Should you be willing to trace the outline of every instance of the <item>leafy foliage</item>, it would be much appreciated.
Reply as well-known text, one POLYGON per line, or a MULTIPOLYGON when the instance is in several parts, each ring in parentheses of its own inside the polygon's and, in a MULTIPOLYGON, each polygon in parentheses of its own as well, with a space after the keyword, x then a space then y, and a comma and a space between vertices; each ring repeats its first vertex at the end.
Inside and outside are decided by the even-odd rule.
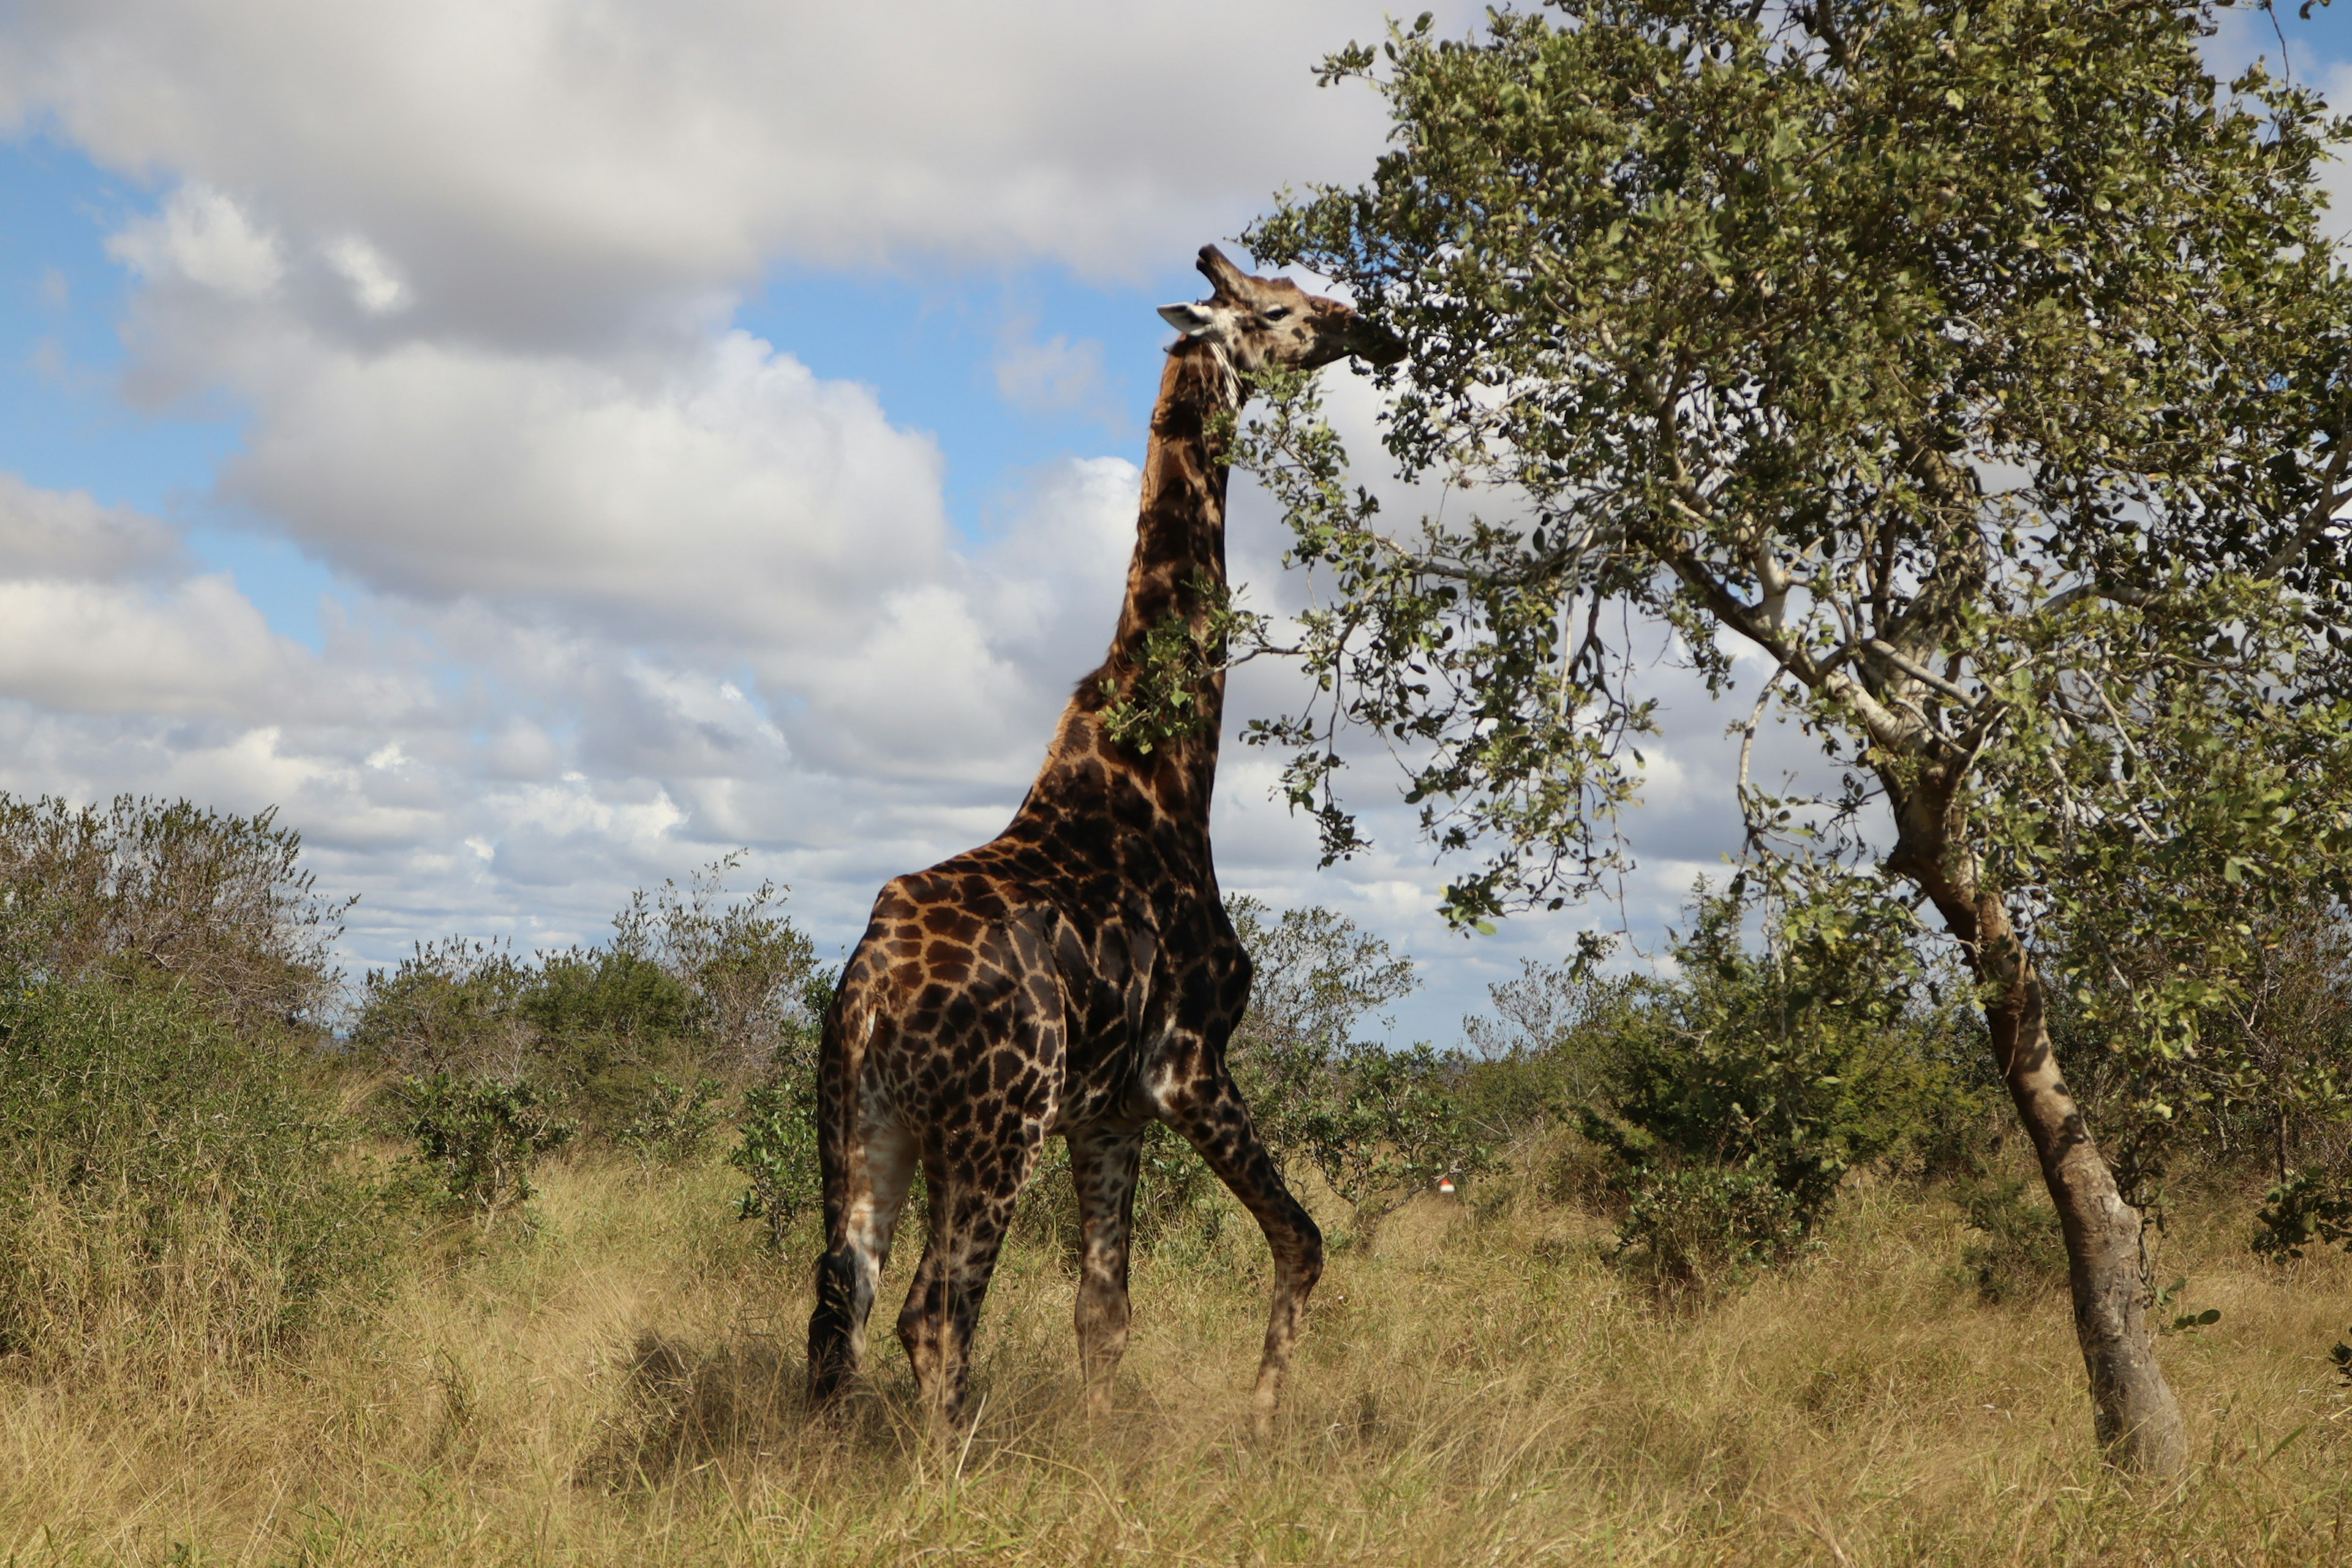
POLYGON ((1693 923, 1671 943, 1682 983, 1652 988, 1653 1005, 1619 1025, 1601 1095, 1587 1104, 1585 1134, 1615 1154, 1636 1189, 1648 1170, 1703 1166, 1747 1171, 1788 1197, 1790 1219, 1804 1233, 1819 1226, 1846 1173, 1927 1138, 1956 1093, 1929 1043, 1957 1024, 1942 1009, 1922 1005, 1923 977, 1910 910, 1875 887, 1856 883, 1843 899, 1818 895, 1762 910, 1767 942, 1759 953, 1744 942, 1741 923, 1755 907, 1745 883, 1715 894, 1702 888, 1689 911, 1693 923))
POLYGON ((525 1203, 534 1194, 529 1173, 535 1159, 569 1142, 578 1129, 553 1113, 540 1092, 524 1081, 466 1079, 440 1071, 404 1081, 399 1091, 407 1130, 415 1141, 419 1161, 436 1184, 438 1201, 451 1208, 487 1216, 525 1203))
POLYGON ((1234 1070, 1269 1151, 1280 1164, 1310 1166, 1353 1210, 1352 1232, 1367 1239, 1387 1214, 1448 1175, 1466 1178, 1493 1167, 1496 1144, 1467 1117, 1459 1090, 1468 1068, 1466 1058, 1422 1044, 1402 1051, 1353 1037, 1361 1020, 1414 988, 1412 962, 1328 908, 1292 910, 1273 920, 1257 900, 1234 897, 1226 908, 1255 965, 1252 1003, 1230 1046, 1234 1070))
POLYGON ((727 1162, 750 1183, 739 1200, 738 1212, 741 1219, 766 1219, 771 1247, 781 1251, 794 1223, 815 1207, 822 1196, 818 1155, 816 1070, 823 1019, 838 983, 837 971, 814 968, 803 979, 798 1008, 786 1016, 776 1033, 765 1077, 743 1095, 739 1120, 740 1140, 727 1162))
POLYGON ((1098 693, 1105 701, 1099 714, 1106 734, 1115 742, 1146 756, 1158 746, 1194 736, 1216 721, 1221 682, 1234 641, 1255 644, 1262 636, 1265 618, 1235 608, 1232 590, 1204 572, 1196 571, 1188 585, 1190 614, 1173 612, 1148 628, 1129 666, 1103 677, 1098 693))
POLYGON ((56 979, 108 978, 125 984, 180 986, 233 1027, 246 1031, 315 1023, 341 983, 331 953, 351 901, 323 899, 299 864, 300 837, 268 811, 250 816, 226 815, 183 802, 120 795, 104 810, 45 797, 33 802, 0 794, 0 976, 56 979))
MULTIPOLYGON (((612 943, 522 957, 502 945, 456 939, 423 945, 393 970, 368 973, 349 1034, 357 1057, 413 1077, 448 1076, 530 1085, 593 1133, 642 1142, 647 1127, 687 1113, 682 1093, 700 1119, 730 1081, 755 1080, 813 1028, 811 986, 822 971, 810 939, 777 910, 782 893, 770 882, 730 901, 723 882, 739 858, 730 855, 695 875, 688 885, 637 891, 615 919, 612 943), (707 1096, 678 1086, 707 1077, 719 1084, 707 1096)), ((681 1123, 661 1136, 672 1140, 685 1132, 681 1123)))
POLYGON ((2330 1180, 2312 1173, 2294 1173, 2270 1189, 2256 1217, 2252 1246, 2257 1254, 2282 1263, 2301 1258, 2308 1248, 2326 1245, 2352 1247, 2352 1193, 2342 1180, 2330 1180))
POLYGON ((822 1198, 813 1080, 780 1077, 745 1092, 739 1117, 740 1142, 728 1157, 728 1163, 749 1181, 737 1209, 740 1219, 766 1219, 770 1246, 781 1251, 794 1223, 822 1198))
POLYGON ((720 1082, 709 1077, 698 1078, 690 1088, 656 1074, 635 1112, 614 1134, 614 1143, 635 1155, 643 1164, 678 1167, 695 1163, 723 1114, 720 1082))
POLYGON ((279 1041, 241 1038, 193 988, 50 977, 0 984, 0 1354, 26 1354, 37 1364, 71 1362, 108 1318, 139 1325, 159 1348, 178 1341, 234 1362, 265 1352, 301 1331, 342 1289, 364 1278, 383 1238, 383 1210, 366 1185, 343 1172, 344 1129, 314 1087, 303 1053, 279 1041))
POLYGON ((1702 1300, 1727 1284, 1746 1282, 1760 1271, 1795 1257, 1804 1244, 1806 1233, 1793 1195, 1756 1173, 1713 1165, 1668 1169, 1643 1169, 1629 1184, 1629 1200, 1617 1229, 1621 1263, 1648 1280, 1666 1300, 1702 1300))
POLYGON ((1952 1194, 1976 1237, 1962 1247, 1960 1272, 1984 1300, 1997 1303, 2036 1298, 2063 1287, 2067 1264, 2054 1212, 2028 1199, 2025 1179, 2012 1175, 1992 1175, 1961 1181, 1952 1194))

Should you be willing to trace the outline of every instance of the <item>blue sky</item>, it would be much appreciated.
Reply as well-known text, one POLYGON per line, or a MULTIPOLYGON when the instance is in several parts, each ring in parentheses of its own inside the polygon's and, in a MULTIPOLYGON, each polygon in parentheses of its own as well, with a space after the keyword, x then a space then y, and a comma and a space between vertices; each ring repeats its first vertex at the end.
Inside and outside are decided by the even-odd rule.
MULTIPOLYGON (((356 966, 451 931, 547 942, 594 938, 629 889, 744 846, 828 947, 853 939, 877 882, 990 836, 1017 800, 1070 679, 1094 662, 1114 612, 1163 329, 1152 307, 1199 293, 1192 250, 1236 232, 1279 185, 1361 175, 1383 131, 1368 94, 1315 90, 1307 68, 1325 49, 1379 31, 1378 7, 1352 5, 838 8, 320 4, 313 0, 19 5, 0 21, 0 789, 98 798, 122 789, 186 795, 238 811, 276 805, 308 835, 323 884, 363 895, 348 945, 356 966)), ((1440 882, 1393 809, 1375 816, 1382 854, 1318 874, 1310 833, 1268 801, 1265 761, 1230 752, 1217 825, 1225 882, 1278 903, 1331 903, 1423 959, 1429 984, 1398 1030, 1447 1040, 1486 986, 1607 913, 1518 921, 1476 943, 1444 935, 1433 912, 1440 882)), ((1651 933, 1729 840, 1717 712, 1682 691, 1635 842, 1646 862, 1628 918, 1651 933)), ((2325 82, 2352 56, 2352 14, 2279 18, 2297 77, 2325 82)), ((1273 608, 1286 603, 1268 518, 1236 514, 1236 569, 1273 608)), ((2280 50, 2270 16, 2232 14, 2213 47, 2220 64, 2280 50)), ((1245 672, 1234 718, 1283 704, 1278 675, 1245 672)))

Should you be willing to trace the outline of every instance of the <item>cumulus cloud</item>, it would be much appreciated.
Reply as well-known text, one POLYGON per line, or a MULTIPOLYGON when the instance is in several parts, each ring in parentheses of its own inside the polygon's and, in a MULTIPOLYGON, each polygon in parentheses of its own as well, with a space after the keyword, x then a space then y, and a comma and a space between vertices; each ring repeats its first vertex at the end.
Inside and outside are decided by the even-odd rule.
POLYGON ((37 489, 13 474, 0 472, 0 578, 45 579, 110 579, 174 570, 185 563, 178 534, 162 522, 126 508, 103 507, 84 491, 66 492, 37 489))
POLYGON ((1001 343, 993 368, 997 391, 1013 407, 1028 414, 1089 410, 1101 402, 1105 395, 1101 342, 1092 339, 1073 340, 1060 332, 1040 342, 1029 336, 1034 321, 1017 322, 1001 343))
MULTIPOLYGON (((267 199, 267 216, 305 246, 356 231, 397 258, 419 313, 473 332, 546 341, 662 313, 701 289, 739 286, 779 258, 840 267, 921 256, 992 262, 1051 258, 1094 275, 1133 276, 1230 230, 1281 184, 1355 174, 1382 134, 1380 105, 1369 92, 1317 93, 1308 68, 1328 50, 1381 29, 1379 9, 1352 2, 1270 7, 1233 0, 1152 9, 1044 0, 1003 5, 789 6, 738 0, 682 9, 653 0, 486 7, 468 0, 422 0, 392 8, 249 0, 193 9, 168 0, 95 5, 41 0, 19 8, 0 54, 0 130, 41 115, 111 167, 204 182, 175 209, 226 246, 239 209, 217 193, 267 199)), ((258 244, 244 244, 239 280, 273 279, 258 244)))
POLYGON ((275 235, 257 226, 231 197, 204 184, 186 184, 176 189, 157 216, 132 221, 108 239, 108 253, 150 281, 183 279, 236 300, 260 300, 275 292, 286 272, 283 247, 275 235))
POLYGON ((936 573, 947 538, 937 452, 929 438, 893 427, 866 388, 819 380, 796 360, 742 332, 729 332, 695 355, 636 364, 417 342, 368 354, 292 333, 232 366, 258 409, 247 447, 225 469, 223 493, 277 520, 305 546, 373 587, 431 600, 481 597, 535 605, 632 633, 781 648, 846 637, 889 588, 936 573))
POLYGON ((362 237, 347 235, 326 245, 321 253, 350 287, 354 302, 367 314, 381 315, 399 310, 408 304, 410 297, 406 283, 390 259, 362 237))

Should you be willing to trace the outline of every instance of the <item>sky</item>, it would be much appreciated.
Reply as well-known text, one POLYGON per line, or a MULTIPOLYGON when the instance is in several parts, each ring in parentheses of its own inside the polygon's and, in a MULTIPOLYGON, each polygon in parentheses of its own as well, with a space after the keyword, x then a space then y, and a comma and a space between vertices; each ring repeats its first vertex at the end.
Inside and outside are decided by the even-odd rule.
MULTIPOLYGON (((1380 9, 1350 1, 812 5, 761 0, 0 0, 0 791, 89 801, 138 792, 279 817, 299 830, 321 889, 359 895, 343 945, 352 974, 445 934, 508 938, 525 949, 600 941, 628 892, 744 849, 738 887, 770 877, 827 954, 854 942, 878 884, 992 837, 1020 801, 1072 680, 1097 663, 1116 616, 1164 328, 1153 307, 1201 294, 1192 253, 1234 235, 1282 189, 1366 176, 1386 130, 1370 91, 1313 86, 1316 60, 1384 26, 1380 9)), ((1434 911, 1444 879, 1374 774, 1356 783, 1376 851, 1319 870, 1312 829, 1273 799, 1276 760, 1228 741, 1213 829, 1226 889, 1340 910, 1420 961, 1425 985, 1394 1017, 1396 1037, 1452 1042, 1491 984, 1622 922, 1652 952, 1683 896, 1737 844, 1727 713, 1662 663, 1663 737, 1626 835, 1639 862, 1622 905, 1510 920, 1492 937, 1450 935, 1434 911)), ((2212 53, 2225 69, 2264 53, 2352 104, 2352 13, 2230 16, 2212 53)), ((1234 576, 1258 609, 1296 608, 1272 507, 1239 484, 1229 533, 1234 576)), ((1228 730, 1296 704, 1287 672, 1253 664, 1234 679, 1228 730)), ((1372 448, 1373 395, 1339 368, 1326 392, 1359 454, 1372 448)))

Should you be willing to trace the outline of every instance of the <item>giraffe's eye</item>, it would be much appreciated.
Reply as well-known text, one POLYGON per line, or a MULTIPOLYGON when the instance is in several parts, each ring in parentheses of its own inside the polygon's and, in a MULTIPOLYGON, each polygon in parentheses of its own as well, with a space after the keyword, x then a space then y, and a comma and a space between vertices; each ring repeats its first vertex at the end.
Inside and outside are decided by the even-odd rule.
POLYGON ((1283 321, 1292 313, 1289 307, 1274 307, 1264 312, 1265 318, 1269 322, 1283 321))

